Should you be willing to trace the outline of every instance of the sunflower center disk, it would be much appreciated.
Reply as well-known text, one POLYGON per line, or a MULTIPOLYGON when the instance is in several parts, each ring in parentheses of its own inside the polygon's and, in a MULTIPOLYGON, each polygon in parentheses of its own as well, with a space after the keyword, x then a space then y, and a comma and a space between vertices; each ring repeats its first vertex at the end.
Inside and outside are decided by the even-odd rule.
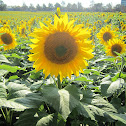
POLYGON ((2 38, 3 43, 8 45, 12 43, 12 37, 7 33, 1 35, 1 40, 2 38))
POLYGON ((112 36, 109 32, 105 32, 103 35, 103 40, 107 42, 108 40, 112 38, 112 36))
POLYGON ((25 28, 22 28, 21 31, 22 34, 26 33, 25 32, 25 28))
POLYGON ((77 43, 76 43, 74 38, 72 36, 65 32, 57 32, 48 36, 45 42, 44 49, 44 53, 47 59, 54 63, 59 64, 64 64, 70 62, 72 60, 73 60, 77 53, 78 49, 77 43))
POLYGON ((65 55, 67 51, 67 50, 68 49, 63 46, 59 46, 55 48, 56 54, 56 55, 60 57, 65 55))
POLYGON ((122 49, 122 47, 120 45, 116 44, 114 46, 113 44, 111 51, 112 49, 112 53, 115 57, 116 56, 118 55, 114 52, 116 52, 120 53, 122 49))

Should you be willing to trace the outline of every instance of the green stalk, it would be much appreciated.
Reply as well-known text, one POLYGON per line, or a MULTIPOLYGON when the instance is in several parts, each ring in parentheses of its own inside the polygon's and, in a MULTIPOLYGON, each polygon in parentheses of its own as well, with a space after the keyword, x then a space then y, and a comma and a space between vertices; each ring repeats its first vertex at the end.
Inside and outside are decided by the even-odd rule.
MULTIPOLYGON (((122 64, 121 62, 121 69, 119 74, 119 78, 121 78, 121 74, 123 70, 123 67, 125 63, 125 60, 122 56, 121 60, 122 64)), ((125 89, 125 106, 126 104, 126 87, 124 87, 125 89)))
POLYGON ((1 107, 1 111, 3 115, 5 120, 6 120, 6 116, 2 108, 1 107))
POLYGON ((11 126, 13 114, 13 110, 11 113, 11 110, 7 110, 7 109, 6 107, 6 112, 5 114, 2 108, 1 107, 1 111, 6 122, 7 126, 11 126))
POLYGON ((61 89, 61 85, 60 76, 59 74, 57 78, 58 79, 57 84, 59 89, 61 89))

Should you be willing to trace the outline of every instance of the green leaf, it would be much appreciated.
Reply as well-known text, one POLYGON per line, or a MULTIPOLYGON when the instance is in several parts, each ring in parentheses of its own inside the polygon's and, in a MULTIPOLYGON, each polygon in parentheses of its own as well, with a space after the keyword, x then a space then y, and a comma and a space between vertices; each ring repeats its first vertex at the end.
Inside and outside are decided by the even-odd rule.
POLYGON ((48 114, 43 111, 38 113, 41 113, 39 114, 37 113, 37 109, 29 109, 31 110, 27 110, 22 114, 20 115, 19 119, 15 124, 15 126, 49 126, 50 120, 51 122, 53 118, 53 114, 48 114))
POLYGON ((124 80, 120 78, 117 79, 117 80, 111 83, 107 90, 107 94, 112 94, 116 92, 116 91, 122 87, 122 84, 124 84, 124 80))
POLYGON ((14 76, 10 76, 8 80, 11 80, 19 78, 17 75, 12 75, 14 76))
POLYGON ((119 114, 113 113, 109 113, 109 114, 112 118, 121 122, 124 124, 126 124, 126 114, 119 114))
POLYGON ((16 121, 15 126, 36 126, 36 125, 38 118, 39 117, 34 117, 35 113, 36 115, 37 110, 35 109, 31 109, 27 110, 22 114, 19 116, 19 120, 16 121))
POLYGON ((1 98, 0 101, 0 107, 12 108, 13 109, 16 111, 23 111, 29 107, 27 107, 25 106, 15 102, 14 100, 16 99, 14 99, 8 100, 4 98, 1 98))
POLYGON ((93 69, 85 69, 84 72, 84 74, 88 74, 93 73, 95 75, 100 75, 101 72, 93 69))
POLYGON ((14 109, 16 111, 22 111, 26 109, 33 108, 37 108, 41 105, 43 101, 42 97, 40 93, 32 93, 28 87, 27 87, 23 84, 19 84, 11 82, 10 81, 6 87, 3 83, 0 83, 0 107, 6 107, 14 109), (7 96, 6 89, 8 89, 8 94, 7 96))
POLYGON ((46 103, 50 104, 55 110, 61 114, 64 119, 66 119, 68 116, 77 105, 78 105, 79 101, 79 96, 78 89, 73 85, 69 85, 63 89, 60 89, 60 90, 56 87, 53 85, 48 85, 48 86, 46 85, 43 89, 42 91, 43 95, 44 98, 46 103))
POLYGON ((84 90, 83 93, 83 97, 80 102, 78 106, 77 105, 77 110, 79 114, 84 115, 82 116, 89 118, 90 116, 91 120, 96 120, 96 119, 100 121, 99 119, 101 119, 98 117, 102 117, 102 119, 108 119, 109 113, 110 112, 116 113, 118 111, 112 106, 114 105, 112 105, 105 100, 99 95, 94 94, 94 93, 89 90, 84 90))
POLYGON ((95 62, 94 63, 102 61, 107 61, 114 62, 116 58, 112 58, 108 57, 110 58, 102 58, 95 60, 95 62))
POLYGON ((29 89, 26 85, 22 84, 19 84, 11 82, 9 82, 7 86, 9 92, 8 97, 7 99, 11 99, 16 103, 26 107, 27 108, 38 108, 42 102, 43 101, 42 96, 38 93, 34 93, 30 91, 30 87, 29 89))
POLYGON ((118 78, 117 80, 113 82, 109 81, 102 82, 101 85, 101 90, 102 96, 108 96, 106 97, 110 96, 114 93, 119 89, 121 89, 122 85, 124 84, 124 80, 122 78, 118 78))
POLYGON ((8 88, 7 85, 6 87, 4 83, 0 83, 0 107, 12 108, 13 109, 17 111, 22 111, 27 108, 27 107, 15 102, 14 100, 16 99, 7 100, 8 97, 6 96, 8 96, 6 90, 8 88))
POLYGON ((116 58, 105 58, 107 59, 103 59, 103 61, 107 61, 114 62, 116 58))
POLYGON ((0 98, 7 98, 7 96, 6 87, 4 83, 0 82, 0 98))
POLYGON ((0 76, 2 76, 7 73, 9 72, 6 70, 0 70, 0 76))
POLYGON ((32 93, 28 87, 24 84, 18 84, 13 82, 9 82, 7 86, 9 92, 8 97, 8 99, 16 98, 23 97, 27 94, 30 93, 32 93))
POLYGON ((101 92, 102 96, 107 96, 107 97, 112 95, 110 94, 108 94, 107 91, 108 88, 112 82, 110 81, 104 81, 106 82, 102 82, 101 85, 101 92))
POLYGON ((11 53, 13 54, 8 54, 4 55, 7 57, 11 57, 18 58, 18 59, 22 58, 22 57, 15 53, 11 53))
POLYGON ((77 78, 73 81, 83 81, 90 82, 94 82, 91 80, 89 80, 85 77, 80 77, 78 78, 77 78))
POLYGON ((51 122, 53 118, 53 114, 46 115, 45 113, 45 116, 40 119, 37 123, 36 126, 48 126, 50 122, 50 120, 51 122))
POLYGON ((20 97, 21 98, 17 98, 16 97, 15 102, 27 107, 28 108, 38 108, 42 103, 44 101, 42 96, 40 95, 42 94, 36 93, 30 93, 26 95, 26 96, 22 98, 20 97))
POLYGON ((81 102, 80 102, 78 106, 77 105, 77 110, 80 115, 82 115, 87 118, 91 118, 91 120, 95 120, 95 116, 94 115, 91 111, 89 107, 85 104, 81 102))
POLYGON ((21 70, 23 69, 17 66, 13 66, 5 65, 0 65, 0 69, 6 70, 13 73, 17 71, 17 70, 21 70))
POLYGON ((31 91, 39 89, 42 85, 43 81, 41 80, 42 81, 38 81, 32 84, 30 88, 30 90, 33 90, 31 91))
POLYGON ((0 54, 0 62, 10 63, 6 57, 4 55, 0 54))

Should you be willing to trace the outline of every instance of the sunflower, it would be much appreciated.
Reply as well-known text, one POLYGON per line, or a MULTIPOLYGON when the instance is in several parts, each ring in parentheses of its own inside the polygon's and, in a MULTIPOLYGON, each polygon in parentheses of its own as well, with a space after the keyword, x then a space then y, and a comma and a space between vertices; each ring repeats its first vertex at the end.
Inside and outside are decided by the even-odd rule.
POLYGON ((21 35, 24 39, 27 35, 26 32, 26 25, 21 25, 20 29, 19 27, 20 37, 21 35))
POLYGON ((123 25, 121 29, 123 31, 125 31, 126 29, 126 25, 123 25))
POLYGON ((122 54, 123 53, 126 51, 126 44, 120 39, 112 39, 114 40, 110 40, 109 39, 108 44, 106 47, 106 54, 111 56, 116 57, 117 55, 115 52, 122 54))
POLYGON ((6 29, 6 28, 11 31, 11 29, 9 25, 3 25, 3 28, 6 29))
POLYGON ((79 71, 83 71, 82 68, 86 68, 88 64, 86 60, 93 58, 93 53, 92 55, 94 45, 91 45, 91 40, 87 40, 90 36, 90 31, 89 33, 88 29, 83 29, 81 24, 77 25, 74 28, 74 20, 68 22, 68 15, 66 14, 60 18, 59 19, 57 15, 54 16, 54 25, 49 23, 46 24, 46 26, 42 23, 40 21, 40 24, 41 28, 36 28, 33 33, 29 35, 35 38, 30 40, 34 43, 29 46, 33 49, 29 50, 34 54, 29 54, 29 60, 31 61, 35 61, 33 65, 34 68, 38 71, 42 69, 45 75, 45 79, 50 73, 51 76, 54 75, 57 77, 59 74, 61 82, 63 78, 69 76, 67 77, 71 78, 71 74, 75 74, 77 76, 79 75, 79 71))
POLYGON ((126 35, 125 35, 121 37, 122 42, 123 41, 126 41, 126 35))
POLYGON ((57 7, 57 12, 56 13, 59 18, 61 15, 60 7, 57 7))
POLYGON ((1 28, 0 31, 0 45, 4 45, 2 44, 6 45, 4 46, 4 50, 9 50, 16 47, 17 43, 15 40, 15 36, 10 30, 6 28, 6 29, 1 28))
POLYGON ((124 24, 123 20, 122 22, 121 20, 120 25, 123 26, 124 24))
POLYGON ((101 44, 106 45, 107 45, 108 41, 111 39, 113 39, 117 37, 119 35, 114 34, 114 31, 110 29, 110 28, 106 26, 104 29, 104 27, 99 31, 101 32, 97 33, 97 38, 100 39, 101 44))

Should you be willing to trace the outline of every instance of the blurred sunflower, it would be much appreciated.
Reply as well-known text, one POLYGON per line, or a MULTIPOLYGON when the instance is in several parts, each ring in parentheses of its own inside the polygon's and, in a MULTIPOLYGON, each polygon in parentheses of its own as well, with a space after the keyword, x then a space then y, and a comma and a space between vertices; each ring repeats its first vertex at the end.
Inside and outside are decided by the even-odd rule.
POLYGON ((126 41, 126 35, 125 35, 121 37, 122 42, 123 41, 126 41))
POLYGON ((113 29, 116 31, 119 31, 119 28, 117 27, 113 29))
POLYGON ((119 15, 122 16, 122 12, 119 12, 119 15))
POLYGON ((120 25, 123 26, 124 24, 123 20, 122 22, 121 20, 120 25))
POLYGON ((123 31, 125 31, 126 29, 126 25, 123 25, 121 29, 123 31))
POLYGON ((126 51, 126 45, 122 40, 118 39, 112 39, 114 40, 109 40, 107 45, 106 48, 106 54, 111 56, 116 57, 117 55, 115 52, 122 54, 123 53, 126 51))
POLYGON ((41 28, 36 28, 33 33, 29 35, 36 38, 31 40, 34 44, 30 45, 31 49, 33 50, 29 50, 34 54, 29 54, 29 60, 31 61, 35 61, 33 65, 34 68, 38 71, 42 69, 45 75, 45 79, 50 73, 50 75, 54 75, 57 77, 59 74, 61 82, 65 76, 71 78, 71 74, 75 74, 77 76, 79 75, 79 71, 83 71, 83 67, 85 69, 88 64, 86 60, 93 58, 93 53, 92 55, 94 45, 91 45, 91 40, 87 40, 90 36, 90 31, 89 33, 88 29, 84 29, 82 28, 83 24, 79 24, 74 27, 74 20, 68 22, 68 16, 66 13, 63 17, 59 18, 55 14, 54 19, 54 26, 50 23, 46 23, 46 27, 43 23, 40 22, 40 24, 41 28))
POLYGON ((61 15, 60 7, 57 7, 57 12, 56 13, 59 18, 61 15))
POLYGON ((96 30, 96 26, 93 26, 93 32, 97 31, 96 30))
POLYGON ((101 32, 97 33, 97 37, 100 41, 101 44, 106 45, 107 45, 107 41, 110 41, 108 40, 113 39, 117 37, 119 35, 114 34, 114 31, 109 28, 110 27, 105 27, 104 29, 104 27, 99 31, 101 32))
POLYGON ((17 43, 15 40, 15 36, 9 29, 5 29, 1 28, 0 31, 0 45, 4 45, 2 44, 6 45, 4 46, 4 50, 9 50, 16 47, 17 43))
POLYGON ((21 35, 24 39, 26 36, 26 25, 21 25, 21 27, 19 27, 20 37, 21 35))
POLYGON ((11 29, 9 25, 3 25, 3 28, 6 29, 7 29, 11 31, 11 29))

